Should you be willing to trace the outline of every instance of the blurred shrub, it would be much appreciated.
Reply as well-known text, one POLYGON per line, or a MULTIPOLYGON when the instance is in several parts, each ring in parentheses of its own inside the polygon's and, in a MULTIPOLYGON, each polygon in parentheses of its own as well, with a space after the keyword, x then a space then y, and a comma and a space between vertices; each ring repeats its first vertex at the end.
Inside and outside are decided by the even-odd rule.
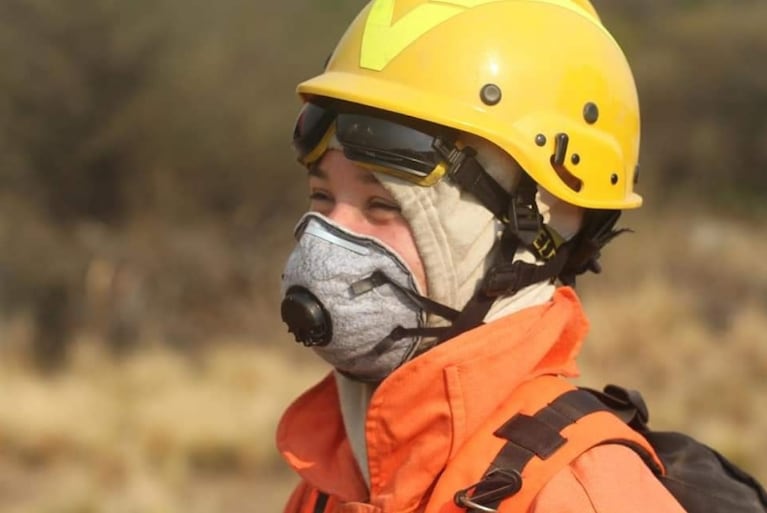
POLYGON ((0 312, 7 318, 30 314, 34 328, 27 342, 39 348, 41 367, 55 367, 76 327, 95 327, 119 346, 141 334, 135 323, 159 328, 158 336, 184 344, 236 326, 238 319, 246 319, 241 302, 257 310, 262 290, 276 290, 275 232, 280 234, 283 247, 302 204, 303 187, 285 188, 293 180, 303 181, 289 150, 289 132, 298 104, 293 91, 296 82, 320 67, 342 27, 332 21, 345 8, 350 15, 357 6, 337 1, 331 10, 309 2, 275 3, 271 5, 236 0, 220 3, 172 0, 97 3, 76 0, 64 6, 52 0, 10 0, 0 5, 0 168, 0 239, 9 250, 0 255, 0 312), (321 39, 307 46, 306 39, 321 39))
MULTIPOLYGON (((0 241, 7 250, 0 254, 0 312, 8 322, 21 316, 34 326, 25 341, 53 359, 38 358, 42 367, 54 367, 66 352, 63 348, 76 333, 87 329, 111 341, 117 354, 150 336, 184 347, 193 346, 221 332, 259 333, 264 339, 263 320, 274 318, 280 267, 290 242, 290 229, 304 205, 303 176, 289 149, 290 130, 298 106, 294 85, 317 72, 363 0, 293 0, 282 2, 175 0, 87 1, 7 0, 0 4, 0 173, 0 241)), ((767 4, 760 0, 719 1, 604 0, 595 2, 633 64, 643 106, 642 190, 648 198, 648 210, 684 196, 741 214, 758 215, 765 189, 767 72, 760 62, 767 53, 767 38, 760 22, 767 18, 767 4)))
POLYGON ((594 1, 603 13, 604 20, 624 48, 635 73, 643 112, 642 175, 643 188, 659 202, 674 202, 680 195, 696 199, 704 209, 712 205, 743 215, 764 214, 764 196, 767 191, 767 115, 767 68, 762 64, 767 53, 767 34, 764 30, 764 22, 767 18, 767 3, 760 0, 739 0, 727 3, 702 0, 694 1, 629 0, 618 3, 594 1))

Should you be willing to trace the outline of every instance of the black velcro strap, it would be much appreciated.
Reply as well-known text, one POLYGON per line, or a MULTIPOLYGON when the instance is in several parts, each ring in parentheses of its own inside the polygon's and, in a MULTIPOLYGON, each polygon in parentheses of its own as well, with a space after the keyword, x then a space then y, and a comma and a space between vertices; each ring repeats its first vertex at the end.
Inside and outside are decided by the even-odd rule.
POLYGON ((517 414, 496 431, 495 435, 506 439, 518 446, 528 450, 542 459, 547 459, 560 447, 566 442, 557 429, 551 427, 545 422, 534 416, 530 416, 522 414, 517 414))

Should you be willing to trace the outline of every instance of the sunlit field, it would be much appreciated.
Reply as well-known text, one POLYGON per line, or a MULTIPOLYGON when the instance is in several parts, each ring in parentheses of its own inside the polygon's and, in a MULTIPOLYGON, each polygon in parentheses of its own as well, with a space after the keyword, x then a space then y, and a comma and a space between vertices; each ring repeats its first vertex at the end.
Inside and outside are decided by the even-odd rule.
MULTIPOLYGON (((32 373, 22 354, 6 347, 0 361, 0 510, 4 513, 243 512, 278 511, 294 482, 274 450, 273 433, 279 415, 288 402, 325 372, 324 366, 286 337, 276 320, 250 339, 217 341, 190 357, 149 339, 141 350, 119 361, 107 357, 100 342, 84 335, 77 339, 68 368, 58 376, 42 379, 32 373)), ((649 404, 654 428, 686 431, 713 445, 763 480, 767 478, 767 412, 763 398, 767 396, 767 270, 762 259, 767 252, 767 240, 753 235, 764 232, 765 226, 689 215, 667 215, 663 222, 628 218, 638 233, 623 236, 605 251, 603 276, 587 276, 578 284, 593 325, 583 356, 584 384, 597 385, 612 381, 643 390, 649 404)), ((2 326, 2 339, 23 341, 30 329, 22 318, 2 326)))

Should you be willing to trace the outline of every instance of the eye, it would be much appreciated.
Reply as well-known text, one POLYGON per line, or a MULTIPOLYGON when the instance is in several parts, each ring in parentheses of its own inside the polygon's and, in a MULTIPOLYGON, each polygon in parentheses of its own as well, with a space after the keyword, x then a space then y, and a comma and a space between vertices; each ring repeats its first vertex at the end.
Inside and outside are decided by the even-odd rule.
POLYGON ((309 210, 327 215, 331 212, 334 207, 334 198, 329 192, 317 189, 314 189, 310 191, 309 199, 310 198, 309 210))
POLYGON ((401 207, 394 201, 377 198, 372 198, 368 204, 368 208, 372 209, 381 210, 386 212, 401 213, 401 207))
POLYGON ((311 201, 331 202, 333 200, 332 196, 328 193, 324 191, 318 190, 312 190, 309 197, 311 201))

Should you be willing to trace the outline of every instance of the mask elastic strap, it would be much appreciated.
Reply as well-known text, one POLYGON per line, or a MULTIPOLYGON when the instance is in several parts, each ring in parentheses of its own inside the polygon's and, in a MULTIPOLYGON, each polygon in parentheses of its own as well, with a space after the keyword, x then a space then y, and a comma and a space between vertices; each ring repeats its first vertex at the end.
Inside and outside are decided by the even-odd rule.
MULTIPOLYGON (((397 368, 414 358, 420 351, 422 341, 426 338, 431 337, 442 341, 450 327, 437 327, 405 328, 401 326, 397 326, 383 339, 377 344, 375 349, 378 354, 382 354, 389 350, 392 344, 404 338, 413 337, 413 342, 401 360, 396 366, 397 368)), ((350 379, 358 381, 365 381, 374 383, 380 380, 365 380, 336 368, 336 371, 350 379)))
POLYGON ((372 273, 369 277, 361 279, 351 285, 351 291, 355 297, 359 296, 385 284, 389 284, 408 297, 412 302, 425 311, 439 316, 447 320, 454 321, 460 314, 460 312, 442 304, 438 303, 403 286, 388 277, 384 272, 377 270, 372 273))

